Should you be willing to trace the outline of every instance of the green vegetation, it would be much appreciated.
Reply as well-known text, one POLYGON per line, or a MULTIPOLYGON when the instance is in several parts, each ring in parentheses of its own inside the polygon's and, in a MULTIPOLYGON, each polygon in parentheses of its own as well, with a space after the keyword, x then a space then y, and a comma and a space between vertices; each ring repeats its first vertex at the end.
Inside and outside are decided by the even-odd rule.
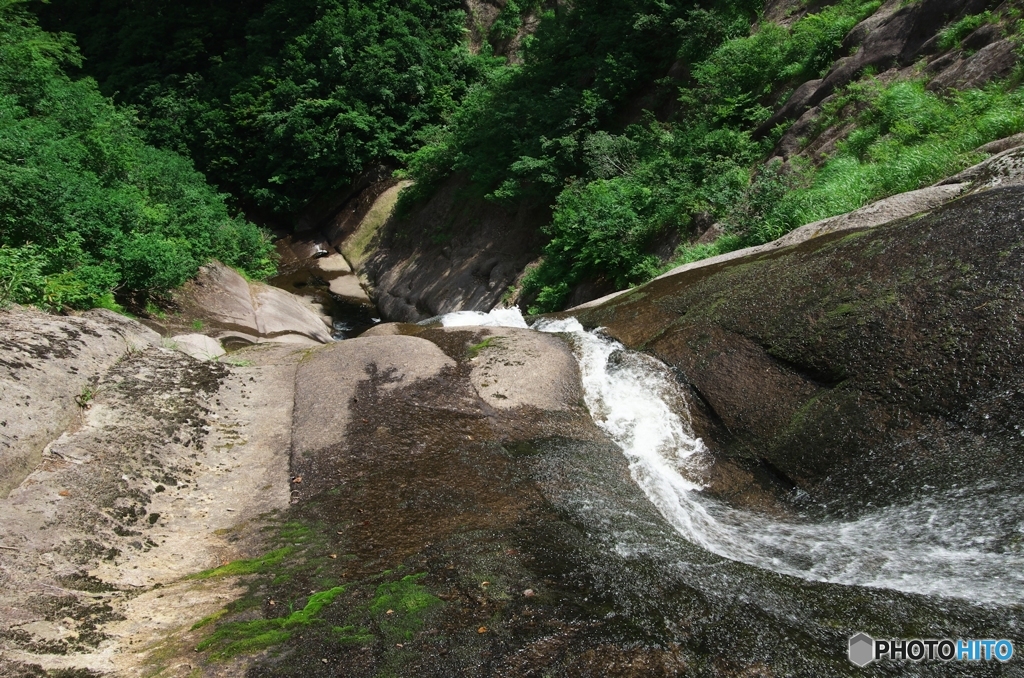
POLYGON ((334 587, 329 590, 312 594, 303 608, 292 612, 286 617, 227 623, 220 626, 197 646, 197 651, 213 650, 211 658, 217 660, 229 659, 240 654, 250 654, 287 641, 295 631, 322 621, 317 617, 324 607, 331 604, 338 595, 345 591, 345 587, 334 587))
POLYGON ((969 15, 963 18, 949 26, 940 33, 939 40, 939 46, 943 49, 949 49, 958 46, 963 39, 969 34, 983 25, 990 22, 993 18, 991 12, 985 12, 975 15, 969 15))
POLYGON ((476 344, 470 346, 467 350, 468 357, 471 359, 476 358, 482 350, 497 345, 499 338, 495 337, 489 337, 476 344))
POLYGON ((181 284, 212 257, 259 277, 274 271, 269 241, 256 226, 229 213, 222 197, 209 187, 186 158, 145 144, 130 110, 118 108, 102 96, 91 79, 72 80, 64 70, 81 66, 81 58, 70 35, 45 33, 18 1, 4 0, 0 2, 0 303, 30 303, 54 309, 101 307, 116 308, 113 292, 156 294, 181 284))
POLYGON ((826 108, 821 125, 831 124, 847 104, 857 101, 864 107, 856 119, 857 127, 838 147, 837 151, 819 168, 803 167, 785 177, 771 166, 757 176, 738 207, 730 215, 735 232, 743 232, 743 245, 770 241, 805 223, 846 212, 886 196, 925 187, 982 159, 973 149, 989 141, 1024 131, 1024 91, 997 84, 985 88, 939 95, 926 91, 922 81, 903 81, 886 84, 870 79, 852 85, 826 108), (756 201, 760 193, 772 199, 756 201))
POLYGON ((294 549, 290 547, 282 547, 257 558, 234 561, 220 567, 200 572, 189 577, 191 579, 205 579, 217 577, 237 576, 268 572, 280 565, 285 558, 292 553, 294 549))
POLYGON ((719 2, 707 7, 636 0, 618 3, 580 2, 568 13, 545 12, 536 34, 523 48, 523 66, 501 66, 488 72, 485 85, 473 90, 447 124, 426 137, 427 143, 409 158, 408 174, 418 181, 416 189, 403 196, 403 203, 418 200, 451 173, 464 173, 480 193, 496 201, 528 200, 555 203, 544 262, 524 280, 524 296, 534 299, 533 312, 560 308, 573 287, 585 279, 604 279, 619 289, 648 279, 658 270, 659 260, 650 252, 651 243, 670 230, 686 229, 695 213, 721 218, 745 195, 755 165, 770 149, 774 139, 754 140, 753 131, 770 116, 773 104, 789 88, 823 73, 831 64, 845 33, 880 4, 847 0, 805 16, 788 29, 765 22, 752 35, 749 29, 760 7, 755 2, 719 2), (646 87, 650 113, 623 120, 625 110, 646 87), (688 63, 690 76, 682 81, 663 77, 680 63, 688 63))
POLYGON ((391 643, 412 640, 414 634, 423 627, 423 614, 441 604, 441 600, 428 592, 420 582, 427 574, 421 573, 414 575, 408 575, 397 581, 380 584, 377 588, 375 597, 368 609, 375 619, 385 640, 391 643))
MULTIPOLYGON (((849 0, 793 6, 786 26, 763 19, 763 0, 621 1, 580 0, 567 6, 546 0, 509 0, 489 28, 480 54, 470 54, 459 0, 231 0, 213 5, 195 0, 140 0, 129 7, 101 0, 57 0, 38 9, 46 27, 75 32, 102 92, 134 107, 132 113, 109 105, 89 79, 69 80, 60 69, 83 66, 67 35, 42 34, 21 11, 4 4, 8 27, 46 38, 25 64, 49 62, 52 81, 90 103, 75 118, 74 152, 31 146, 40 163, 74 158, 79 168, 53 185, 90 185, 65 194, 30 176, 16 195, 22 203, 56 205, 66 226, 15 211, 0 235, 0 303, 28 301, 52 307, 114 304, 110 290, 157 291, 178 285, 213 255, 256 276, 271 270, 266 242, 248 221, 229 218, 222 201, 177 153, 187 153, 215 184, 232 194, 233 204, 268 219, 287 218, 382 163, 416 182, 398 198, 400 215, 420 204, 453 176, 465 187, 459 198, 487 199, 506 206, 552 206, 543 261, 523 279, 521 297, 534 312, 559 309, 585 280, 620 289, 639 284, 668 267, 772 240, 802 224, 859 207, 872 200, 926 185, 974 162, 976 145, 1023 130, 1017 80, 976 90, 933 94, 919 81, 864 78, 836 94, 818 121, 822 129, 843 120, 857 124, 825 157, 766 162, 787 125, 769 126, 772 114, 799 85, 829 72, 850 29, 879 8, 881 0, 849 0), (518 60, 493 57, 494 47, 507 48, 527 16, 540 17, 535 33, 523 38, 518 60), (682 246, 670 257, 667 243, 690 240, 697 228, 715 223, 725 230, 716 242, 682 246)), ((1012 7, 956 18, 938 35, 941 48, 952 49, 982 24, 1016 21, 1020 12, 1012 7)), ((401 237, 439 245, 450 237, 449 224, 401 237)), ((43 82, 6 59, 3 79, 43 82)), ((18 103, 10 114, 50 120, 30 105, 18 103)))
POLYGON ((158 146, 189 153, 201 169, 222 189, 230 191, 242 206, 276 214, 298 211, 313 199, 350 184, 354 178, 374 163, 396 164, 417 146, 418 131, 447 117, 462 97, 487 58, 472 57, 465 43, 465 15, 458 0, 232 0, 228 2, 145 0, 125 6, 100 0, 60 0, 40 10, 47 26, 81 35, 88 66, 105 93, 136 106, 148 139, 158 146))

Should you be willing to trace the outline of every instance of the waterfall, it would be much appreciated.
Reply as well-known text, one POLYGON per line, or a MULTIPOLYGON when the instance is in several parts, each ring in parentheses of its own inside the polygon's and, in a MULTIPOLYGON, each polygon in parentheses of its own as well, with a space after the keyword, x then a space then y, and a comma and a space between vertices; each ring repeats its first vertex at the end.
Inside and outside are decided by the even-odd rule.
MULTIPOLYGON (((1016 604, 1024 600, 1024 504, 1016 488, 1003 488, 995 484, 957 488, 903 505, 885 508, 849 521, 783 520, 757 512, 731 507, 704 494, 699 483, 701 467, 709 461, 705 444, 694 435, 687 414, 686 401, 669 368, 652 357, 630 351, 598 332, 586 332, 576 319, 541 320, 534 324, 533 330, 569 335, 579 362, 586 403, 595 421, 624 452, 632 477, 663 516, 685 539, 723 557, 807 580, 892 589, 911 593, 962 598, 994 604, 1016 604)), ((477 314, 477 324, 526 326, 514 310, 502 310, 502 316, 477 314)), ((469 325, 473 318, 463 312, 454 324, 469 325)))

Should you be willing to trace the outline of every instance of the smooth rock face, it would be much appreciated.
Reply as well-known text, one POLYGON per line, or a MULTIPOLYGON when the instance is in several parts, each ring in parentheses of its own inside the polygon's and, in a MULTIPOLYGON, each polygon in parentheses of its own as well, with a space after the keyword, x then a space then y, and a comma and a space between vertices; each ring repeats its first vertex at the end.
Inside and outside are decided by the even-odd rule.
POLYGON ((159 335, 136 322, 108 311, 92 311, 81 316, 60 317, 27 308, 16 308, 0 312, 0 497, 4 497, 28 475, 40 461, 42 449, 81 414, 81 409, 93 396, 97 380, 109 367, 133 352, 159 343, 159 335))
POLYGON ((780 496, 794 486, 805 491, 809 504, 840 513, 907 500, 921 487, 948 488, 999 477, 1001 482, 1019 482, 1024 468, 1024 441, 1017 428, 1024 412, 1024 354, 1020 349, 1024 328, 1024 220, 1024 187, 1014 186, 967 196, 920 216, 875 227, 817 237, 801 243, 677 273, 655 281, 578 315, 587 325, 599 325, 631 347, 643 348, 677 368, 705 407, 701 434, 720 457, 749 467, 767 463, 781 479, 780 496))
POLYGON ((339 342, 315 352, 301 364, 297 376, 293 433, 293 466, 298 476, 309 477, 303 488, 313 486, 315 474, 304 470, 315 453, 328 448, 345 446, 346 432, 351 419, 351 401, 356 395, 360 382, 373 379, 384 392, 438 376, 444 368, 452 369, 456 364, 431 342, 416 337, 394 336, 360 338, 339 342))
POLYGON ((326 273, 352 273, 352 270, 346 259, 340 253, 335 253, 325 257, 317 258, 314 265, 317 270, 326 273))
POLYGON ((351 274, 347 274, 334 278, 329 281, 329 289, 332 294, 352 303, 361 304, 371 304, 370 299, 361 285, 357 276, 351 274))
POLYGON ((457 178, 452 178, 427 203, 403 220, 392 217, 381 227, 375 241, 364 249, 370 252, 360 270, 370 284, 372 296, 384 318, 395 321, 416 322, 434 316, 460 310, 488 310, 494 307, 540 249, 539 227, 550 219, 550 211, 521 209, 513 213, 485 201, 455 199, 463 183, 457 178), (415 243, 402 235, 409 232, 434 234, 432 238, 417 238, 415 243))
POLYGON ((283 290, 260 283, 249 283, 237 272, 216 261, 200 269, 199 275, 176 294, 178 301, 194 316, 204 320, 210 334, 226 343, 257 343, 285 335, 301 335, 320 343, 331 342, 331 336, 322 318, 310 307, 309 303, 283 290))
POLYGON ((188 334, 186 335, 178 335, 170 339, 172 348, 204 362, 216 359, 227 353, 219 341, 208 336, 200 334, 188 334))
POLYGON ((188 286, 187 298, 208 320, 226 328, 236 329, 245 334, 257 336, 259 332, 254 308, 248 282, 234 270, 216 261, 201 268, 199 274, 188 286))
MULTIPOLYGON (((165 675, 192 675, 196 664, 195 648, 202 636, 193 625, 247 593, 236 577, 193 579, 188 577, 233 560, 259 556, 271 549, 264 531, 273 513, 289 506, 288 456, 295 369, 304 351, 277 345, 252 347, 233 354, 234 364, 195 361, 184 354, 148 345, 118 356, 94 381, 95 395, 75 417, 75 424, 49 445, 40 465, 0 502, 0 624, 0 676, 27 676, 60 671, 69 675, 145 676, 157 671, 165 675)), ((50 373, 46 364, 66 369, 73 352, 80 375, 95 364, 96 347, 109 340, 104 326, 73 324, 80 319, 54 318, 48 326, 42 313, 17 311, 2 316, 8 331, 15 315, 42 329, 51 354, 38 356, 19 375, 28 384, 50 373), (95 327, 99 336, 81 332, 90 354, 71 333, 95 327), (62 346, 54 339, 58 330, 67 341, 62 346)), ((223 675, 244 675, 237 663, 227 662, 216 669, 223 675)), ((33 403, 33 412, 47 413, 45 402, 33 403)), ((13 335, 18 342, 31 349, 26 337, 13 335)))
POLYGON ((567 411, 578 405, 582 396, 579 386, 579 373, 576 360, 564 342, 553 336, 528 330, 512 328, 484 328, 481 333, 484 338, 469 349, 472 354, 470 380, 479 395, 490 407, 507 410, 526 406, 548 411, 567 411))
POLYGON ((303 335, 322 343, 331 342, 331 337, 322 319, 307 306, 289 293, 274 287, 260 285, 254 289, 252 295, 258 332, 261 338, 272 339, 280 335, 291 334, 303 335))

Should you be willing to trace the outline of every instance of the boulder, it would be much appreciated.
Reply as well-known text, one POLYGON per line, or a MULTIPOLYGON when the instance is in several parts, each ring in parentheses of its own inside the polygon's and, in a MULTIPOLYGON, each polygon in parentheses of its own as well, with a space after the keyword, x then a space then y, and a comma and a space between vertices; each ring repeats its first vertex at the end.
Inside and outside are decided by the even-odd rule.
POLYGON ((0 312, 0 498, 7 496, 38 464, 45 446, 60 435, 89 404, 94 395, 97 379, 111 366, 131 353, 159 343, 159 335, 134 321, 105 310, 94 310, 80 316, 55 316, 34 309, 16 307, 0 312))
POLYGON ((201 361, 215 360, 226 353, 220 342, 214 338, 201 334, 188 334, 175 336, 170 339, 171 347, 176 350, 186 354, 201 361))
POLYGON ((989 154, 996 154, 1019 147, 1024 144, 1024 133, 1019 133, 1014 135, 985 144, 976 149, 977 152, 989 154))
POLYGON ((346 447, 348 427, 352 419, 353 399, 358 396, 361 383, 368 382, 385 394, 401 386, 412 386, 418 382, 435 378, 446 368, 453 369, 456 363, 431 342, 412 336, 358 338, 336 343, 317 351, 301 364, 297 373, 292 446, 292 467, 296 474, 307 479, 302 490, 320 486, 330 476, 329 459, 346 447))
POLYGON ((246 335, 258 336, 259 332, 248 282, 236 271, 218 262, 213 262, 201 268, 197 276, 183 288, 185 303, 199 315, 220 328, 236 330, 246 335))
POLYGON ((969 57, 956 60, 945 68, 928 83, 927 88, 934 91, 940 91, 944 89, 962 89, 977 88, 994 79, 1007 75, 1018 62, 1017 45, 1008 38, 987 45, 969 57))
POLYGON ((963 187, 964 192, 973 193, 982 192, 997 187, 1014 186, 1024 184, 1024 149, 1014 146, 952 176, 937 183, 936 187, 959 185, 963 187))
POLYGON ((341 299, 350 303, 369 305, 372 303, 369 297, 361 285, 358 277, 352 274, 347 274, 334 278, 329 281, 329 287, 331 294, 341 298, 341 299))
POLYGON ((201 268, 198 276, 176 293, 176 299, 189 316, 201 319, 209 334, 229 345, 264 342, 286 335, 300 335, 320 343, 331 342, 331 336, 323 319, 312 307, 310 302, 281 289, 261 283, 247 281, 236 271, 218 262, 214 262, 201 268))
MULTIPOLYGON (((567 411, 578 405, 582 395, 579 385, 580 378, 576 360, 563 341, 551 335, 515 328, 488 328, 480 329, 480 340, 469 347, 471 369, 469 378, 480 397, 492 408, 504 410, 527 407, 548 411, 567 411)), ((458 330, 442 330, 449 334, 458 330)))
POLYGON ((334 253, 329 256, 316 259, 314 266, 315 269, 323 273, 352 273, 352 268, 342 254, 334 253))
POLYGON ((321 317, 295 296, 281 289, 265 285, 253 285, 251 298, 253 302, 258 334, 261 339, 273 339, 281 335, 292 334, 301 335, 322 343, 331 342, 331 337, 321 317))
POLYGON ((803 498, 805 509, 847 514, 912 499, 925 487, 942 490, 991 481, 1014 483, 1024 480, 1024 442, 1018 427, 1024 412, 1024 360, 1020 345, 1024 330, 1024 250, 1021 246, 1024 187, 1018 185, 991 189, 952 201, 924 215, 838 231, 698 267, 687 267, 578 314, 585 324, 602 327, 630 347, 643 348, 676 368, 702 407, 699 429, 723 463, 772 469, 780 498, 803 498))

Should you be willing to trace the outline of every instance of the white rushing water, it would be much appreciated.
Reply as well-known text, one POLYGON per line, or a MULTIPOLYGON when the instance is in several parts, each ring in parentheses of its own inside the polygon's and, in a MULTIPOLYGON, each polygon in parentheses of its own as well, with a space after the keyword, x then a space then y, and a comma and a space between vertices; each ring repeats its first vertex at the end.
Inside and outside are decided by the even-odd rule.
MULTIPOLYGON (((677 414, 687 412, 685 399, 670 370, 656 359, 630 351, 599 333, 586 332, 575 319, 538 321, 535 330, 570 334, 580 366, 586 402, 595 421, 624 452, 634 479, 667 521, 686 539, 718 555, 766 569, 811 580, 885 588, 999 604, 1024 603, 1024 502, 1015 490, 991 485, 943 493, 908 505, 890 507, 851 521, 802 522, 781 520, 758 513, 732 508, 703 494, 697 480, 707 457, 703 442, 694 436, 689 422, 677 414)), ((460 313, 451 325, 445 316, 444 326, 495 325, 526 327, 516 308, 489 314, 460 313)))

